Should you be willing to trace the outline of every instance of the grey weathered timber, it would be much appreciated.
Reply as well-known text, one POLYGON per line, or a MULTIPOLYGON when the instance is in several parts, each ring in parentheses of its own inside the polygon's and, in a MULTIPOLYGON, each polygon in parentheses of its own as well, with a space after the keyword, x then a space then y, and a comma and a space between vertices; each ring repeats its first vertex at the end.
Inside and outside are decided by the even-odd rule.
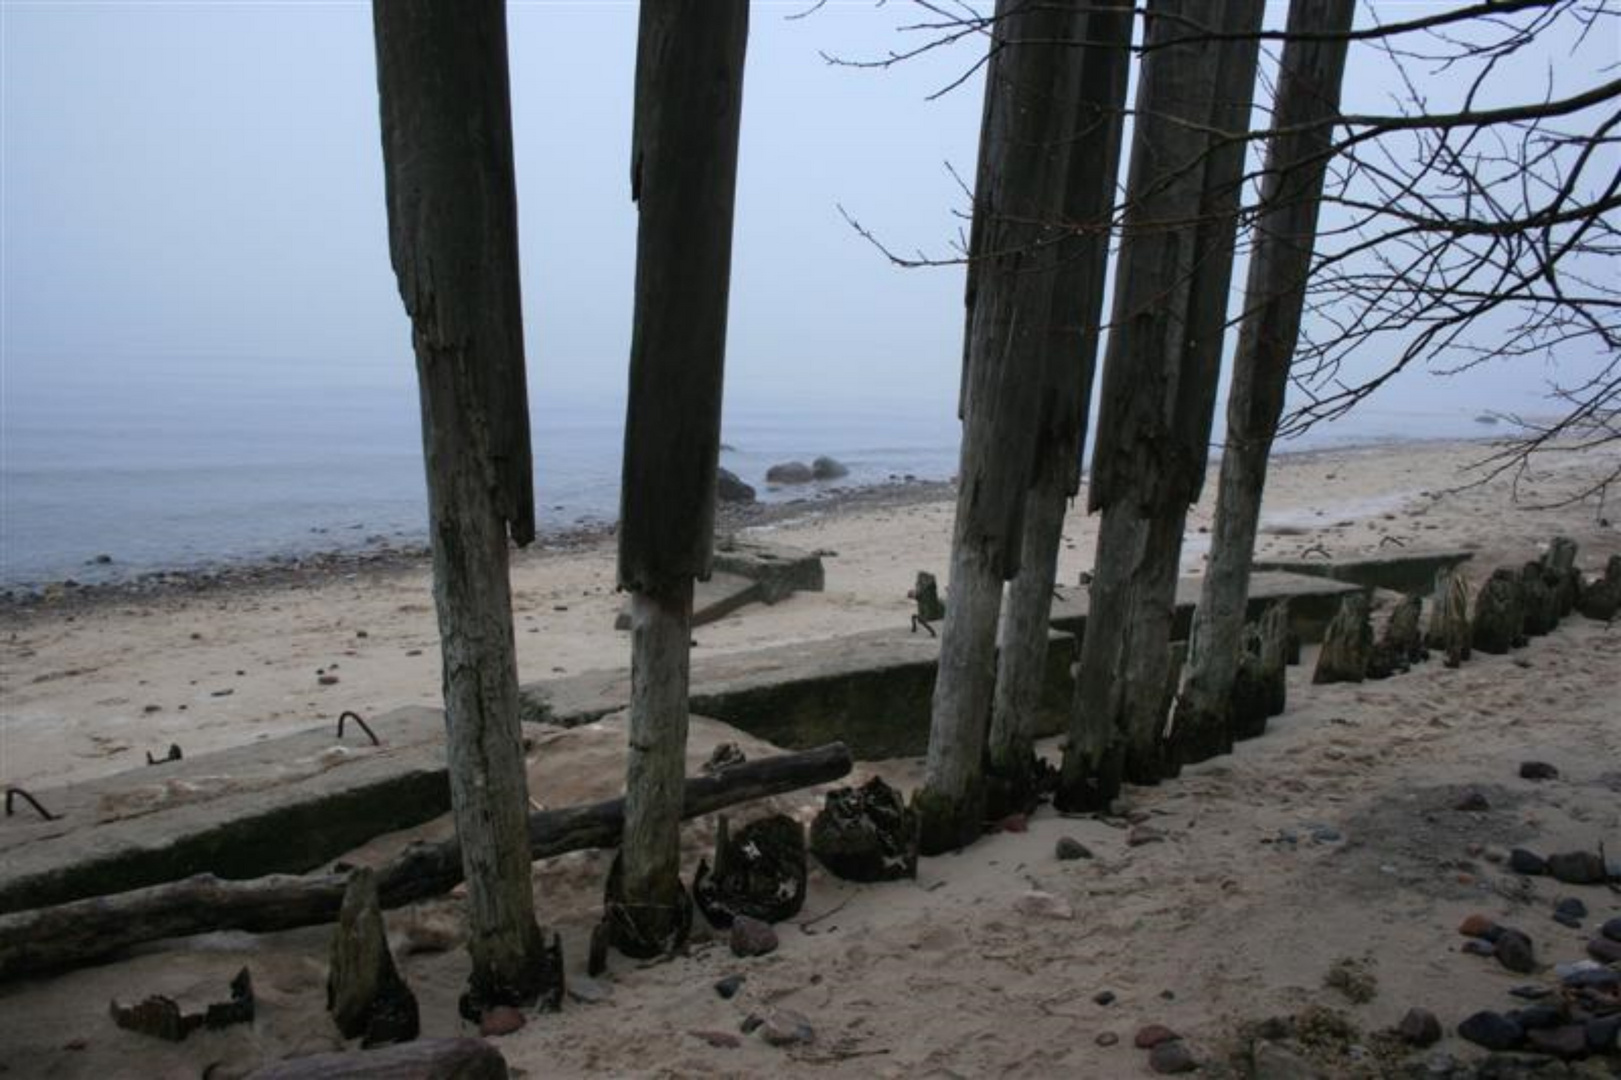
MULTIPOLYGON (((57 969, 95 960, 136 944, 190 934, 229 929, 265 932, 330 922, 338 915, 350 879, 345 873, 304 876, 274 875, 242 881, 228 881, 206 874, 122 893, 0 915, 0 979, 57 969)), ((688 779, 677 815, 688 819, 744 802, 837 780, 848 774, 853 764, 848 749, 839 743, 808 751, 745 762, 715 775, 688 779)), ((528 856, 537 860, 587 848, 617 846, 624 831, 624 800, 616 799, 587 805, 530 813, 526 822, 528 856)), ((459 840, 453 837, 443 842, 413 844, 376 870, 380 905, 390 909, 446 892, 464 879, 459 840)))
POLYGON ((1621 555, 1612 555, 1607 561, 1602 576, 1590 582, 1584 582, 1578 590, 1576 601, 1577 609, 1584 617, 1608 622, 1613 621, 1621 610, 1621 555))
POLYGON ((1059 264, 1052 278, 1053 295, 1046 342, 1034 449, 1035 473, 1027 494, 1020 565, 1006 597, 988 752, 988 767, 1009 790, 1010 803, 1027 804, 1035 795, 1033 724, 1044 684, 1049 618, 1067 502, 1078 492, 1098 342, 1128 81, 1133 13, 1129 0, 1111 0, 1078 17, 1076 25, 1083 48, 1074 48, 1067 62, 1078 66, 1078 107, 1074 110, 1062 218, 1069 231, 1058 244, 1059 264))
POLYGON ((1575 565, 1578 549, 1576 542, 1568 537, 1556 536, 1551 540, 1548 548, 1541 557, 1545 580, 1554 593, 1555 607, 1560 619, 1574 611, 1582 583, 1580 574, 1575 565))
MULTIPOLYGON (((1304 304, 1333 129, 1327 122, 1338 115, 1349 29, 1354 19, 1355 0, 1291 0, 1286 30, 1300 36, 1286 41, 1279 65, 1270 124, 1279 131, 1269 139, 1247 276, 1244 306, 1226 403, 1226 432, 1206 576, 1175 713, 1176 753, 1183 762, 1197 762, 1231 745, 1229 707, 1242 658, 1241 635, 1257 531, 1270 454, 1282 410, 1304 304)), ((1433 579, 1434 566, 1422 570, 1422 589, 1433 579)))
POLYGON ((1432 604, 1425 638, 1427 646, 1442 653, 1446 667, 1456 667, 1471 657, 1472 626, 1470 621, 1467 582, 1457 569, 1449 567, 1437 572, 1432 593, 1432 604))
POLYGON ((382 833, 417 825, 451 809, 445 763, 443 714, 437 709, 407 708, 373 717, 368 723, 383 743, 377 747, 351 722, 340 742, 332 725, 33 793, 57 818, 46 822, 22 811, 0 823, 0 913, 48 905, 170 881, 206 871, 228 879, 309 871, 382 833))
POLYGON ((677 815, 686 741, 688 656, 694 580, 711 572, 736 177, 748 19, 747 0, 669 0, 640 6, 630 180, 639 220, 619 535, 618 585, 631 593, 633 691, 630 716, 625 839, 607 900, 608 924, 622 950, 635 940, 673 949, 690 923, 690 902, 680 881, 677 815))
POLYGON ((1247 625, 1241 660, 1232 691, 1230 721, 1226 729, 1231 740, 1254 738, 1264 734, 1267 720, 1285 710, 1287 702, 1287 664, 1289 648, 1289 601, 1283 600, 1270 604, 1259 621, 1247 625))
MULTIPOLYGON (((771 606, 798 591, 822 591, 825 585, 825 573, 820 554, 785 545, 723 535, 716 540, 710 577, 695 586, 692 622, 694 627, 717 620, 757 601, 771 606)), ((626 630, 631 628, 630 605, 627 601, 615 622, 615 629, 626 630)))
POLYGON ((1391 611, 1382 633, 1376 641, 1366 674, 1369 678, 1380 679, 1409 670, 1412 664, 1427 657, 1421 626, 1422 616, 1422 598, 1416 595, 1409 594, 1402 597, 1391 611))
MULTIPOLYGON (((713 572, 708 580, 695 583, 689 627, 694 628, 718 621, 750 605, 764 600, 765 592, 760 582, 729 573, 713 572)), ((633 627, 632 602, 628 599, 614 620, 615 630, 628 631, 633 627)))
POLYGON ((1525 612, 1521 589, 1520 575, 1512 568, 1500 567, 1483 584, 1476 597, 1472 622, 1472 646, 1475 651, 1491 654, 1503 654, 1525 644, 1525 612))
POLYGON ((1549 580, 1550 576, 1541 562, 1533 561, 1525 564, 1521 571, 1521 595, 1524 617, 1524 632, 1527 637, 1541 636, 1557 628, 1561 616, 1558 597, 1553 586, 1559 582, 1558 576, 1552 576, 1553 584, 1549 580))
POLYGON ((351 871, 330 946, 327 991, 327 1011, 345 1038, 362 1038, 365 1047, 415 1040, 420 1030, 418 1001, 399 973, 388 944, 375 875, 371 868, 361 867, 351 871))
POLYGON ((920 851, 931 855, 972 841, 981 833, 984 792, 982 765, 996 669, 996 636, 1004 582, 1018 573, 1026 491, 1030 487, 1044 354, 1049 337, 1054 278, 1066 233, 1061 222, 1078 87, 1078 55, 1072 45, 1080 20, 1067 5, 1028 4, 1025 0, 998 0, 990 42, 969 254, 962 409, 963 431, 949 585, 924 784, 913 798, 920 822, 920 851))
POLYGON ((1338 614, 1330 625, 1319 653, 1312 680, 1315 685, 1342 682, 1361 682, 1365 679, 1373 648, 1373 638, 1370 620, 1369 600, 1366 594, 1358 593, 1343 598, 1338 614))
POLYGON ((1056 801, 1062 809, 1100 808, 1112 800, 1123 777, 1152 783, 1165 769, 1161 704, 1170 666, 1168 633, 1185 517, 1203 482, 1220 359, 1243 158, 1243 140, 1217 138, 1216 133, 1247 131, 1263 5, 1259 0, 1156 0, 1148 5, 1145 57, 1141 68, 1124 218, 1089 500, 1102 513, 1093 586, 1092 630, 1083 641, 1075 708, 1056 801), (1229 36, 1214 40, 1199 34, 1204 26, 1229 36))
POLYGON ((465 1037, 429 1039, 363 1052, 345 1051, 300 1056, 266 1065, 247 1075, 249 1080, 506 1080, 510 1075, 505 1059, 497 1048, 482 1039, 465 1037))
POLYGON ((466 865, 470 952, 469 1009, 496 1003, 529 1003, 562 973, 545 971, 524 835, 527 789, 521 745, 508 566, 508 538, 522 545, 535 535, 518 264, 518 245, 504 1, 476 0, 453 6, 429 0, 377 0, 373 6, 390 253, 405 308, 411 319, 419 380, 436 606, 440 631, 452 801, 466 865))
MULTIPOLYGON (((1474 556, 1472 551, 1457 549, 1411 551, 1403 549, 1391 553, 1343 559, 1254 559, 1252 569, 1318 576, 1354 583, 1366 587, 1419 595, 1426 595, 1432 590, 1439 570, 1459 567, 1474 556)), ((1212 564, 1216 558, 1213 546, 1212 564)))

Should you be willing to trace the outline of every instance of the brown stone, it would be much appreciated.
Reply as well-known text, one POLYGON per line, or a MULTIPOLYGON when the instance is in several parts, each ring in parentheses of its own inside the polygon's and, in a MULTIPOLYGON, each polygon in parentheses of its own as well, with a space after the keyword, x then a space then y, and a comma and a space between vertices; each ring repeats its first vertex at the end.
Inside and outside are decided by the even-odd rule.
POLYGON ((1159 1024, 1149 1024, 1139 1029, 1134 1037, 1134 1045, 1140 1049, 1150 1049, 1165 1041, 1177 1039, 1177 1034, 1169 1028, 1159 1024))

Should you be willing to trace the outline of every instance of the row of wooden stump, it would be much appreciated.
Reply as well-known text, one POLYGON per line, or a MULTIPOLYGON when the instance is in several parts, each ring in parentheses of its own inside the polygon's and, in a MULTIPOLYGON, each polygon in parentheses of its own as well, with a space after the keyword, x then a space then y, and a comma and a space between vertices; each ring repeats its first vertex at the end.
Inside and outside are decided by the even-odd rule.
POLYGON ((1428 625, 1421 628, 1423 601, 1418 594, 1407 595, 1394 607, 1381 635, 1375 640, 1370 619, 1370 597, 1361 592, 1346 596, 1327 629, 1312 681, 1319 684, 1386 678, 1428 658, 1431 650, 1441 653, 1448 668, 1469 660, 1473 651, 1500 655, 1554 629, 1573 611, 1603 621, 1613 620, 1621 603, 1621 556, 1611 556, 1602 577, 1588 583, 1576 566, 1577 544, 1566 537, 1555 537, 1540 559, 1495 570, 1479 589, 1471 609, 1466 580, 1456 567, 1439 570, 1431 597, 1428 625))

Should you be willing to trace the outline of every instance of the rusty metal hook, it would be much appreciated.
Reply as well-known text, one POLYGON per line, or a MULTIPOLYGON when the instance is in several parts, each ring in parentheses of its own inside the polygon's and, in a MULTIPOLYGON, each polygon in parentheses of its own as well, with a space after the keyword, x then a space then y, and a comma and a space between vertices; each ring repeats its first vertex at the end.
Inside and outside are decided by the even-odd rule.
POLYGON ((53 814, 44 807, 36 798, 23 789, 16 787, 6 787, 4 801, 4 813, 8 817, 13 815, 15 797, 20 796, 33 807, 43 820, 48 821, 58 820, 60 815, 53 814))
POLYGON ((372 729, 360 715, 353 711, 343 711, 338 718, 337 737, 343 739, 345 720, 351 718, 365 733, 370 739, 374 746, 380 746, 381 742, 372 729))

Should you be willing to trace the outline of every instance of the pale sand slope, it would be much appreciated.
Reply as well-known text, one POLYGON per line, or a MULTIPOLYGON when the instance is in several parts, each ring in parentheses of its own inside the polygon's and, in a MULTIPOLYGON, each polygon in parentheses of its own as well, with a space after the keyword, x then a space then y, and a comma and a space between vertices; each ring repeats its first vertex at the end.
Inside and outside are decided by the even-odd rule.
MULTIPOLYGON (((1433 663, 1384 683, 1310 688, 1307 667, 1291 672, 1291 707, 1266 736, 1155 789, 1131 789, 1127 801, 1168 839, 1128 849, 1123 827, 1040 812, 1027 833, 991 836, 961 855, 925 860, 918 882, 855 887, 814 872, 803 927, 787 923, 777 955, 739 962, 719 944, 650 968, 615 959, 610 1002, 535 1020, 500 1045, 528 1075, 1145 1076, 1144 1054, 1128 1046, 1139 1023, 1168 1022, 1205 1054, 1218 1052, 1238 1022, 1326 1002, 1370 1028, 1392 1024, 1410 1004, 1431 1006, 1450 1027, 1474 1008, 1507 1008, 1506 988, 1527 980, 1458 950, 1457 921, 1480 909, 1527 929, 1547 962, 1579 957, 1581 936, 1547 919, 1555 895, 1582 894, 1597 921, 1621 910, 1613 893, 1516 878, 1470 852, 1471 844, 1621 850, 1621 632, 1576 618, 1511 657, 1483 657, 1454 672, 1433 663), (817 1043, 789 1053, 745 1037, 739 1049, 711 1048, 689 1030, 736 1031, 743 1016, 777 1006, 799 1010, 817 1026, 817 1043), (1341 958, 1360 960, 1379 982, 1372 1002, 1353 1006, 1322 980, 1341 958), (1076 912, 1068 921, 1021 913, 1017 897, 1035 888, 1055 894, 1076 912), (1562 780, 1540 785, 1516 778, 1517 762, 1533 756, 1560 766, 1562 780), (1061 834, 1085 841, 1098 858, 1060 864, 1051 852, 1061 834), (739 998, 722 1002, 709 985, 732 971, 749 975, 739 998), (1486 794, 1492 809, 1478 815, 1449 809, 1466 787, 1486 794), (1312 824, 1338 829, 1342 842, 1313 843, 1312 824), (1114 1048, 1094 1044, 1104 1030, 1122 1036, 1114 1048), (1091 998, 1105 988, 1119 997, 1105 1008, 1091 998), (1296 845, 1274 843, 1282 829, 1300 835, 1296 845)), ((415 574, 296 590, 164 603, 158 610, 30 617, 5 634, 6 777, 33 783, 107 772, 174 738, 193 751, 298 726, 347 706, 369 712, 437 694, 427 582, 415 574), (336 659, 343 682, 317 690, 313 671, 336 659), (36 683, 39 674, 93 669, 36 683)), ((0 989, 0 1062, 18 1076, 194 1076, 215 1061, 225 1076, 264 1058, 337 1044, 322 1010, 326 929, 267 936, 219 935, 150 950, 116 964, 0 989), (176 1048, 114 1029, 104 1015, 107 998, 223 985, 246 962, 260 990, 261 1018, 252 1030, 199 1034, 176 1048)), ((1616 530, 1597 524, 1593 505, 1535 514, 1514 509, 1502 487, 1439 496, 1477 447, 1407 449, 1279 461, 1268 514, 1288 524, 1323 523, 1304 535, 1268 536, 1266 550, 1287 556, 1320 542, 1337 555, 1378 550, 1381 535, 1480 549, 1475 572, 1528 558, 1555 531, 1575 536, 1590 569, 1621 547, 1616 530), (1368 516, 1312 507, 1358 502, 1368 516)), ((735 649, 897 622, 915 569, 944 570, 951 506, 942 504, 813 519, 774 530, 786 542, 833 549, 827 591, 741 614, 697 633, 704 649, 735 649)), ((612 631, 611 550, 523 560, 516 575, 523 619, 521 663, 528 677, 622 660, 627 643, 612 631)), ((533 792, 552 806, 607 795, 618 788, 618 719, 544 740, 537 749, 533 792)), ((581 967, 608 855, 584 853, 536 865, 537 891, 547 918, 561 929, 571 971, 581 967)), ((431 1033, 450 1034, 465 961, 456 951, 404 957, 431 1033)), ((440 902, 390 916, 400 945, 451 919, 453 903, 440 902)), ((1092 522, 1074 514, 1061 574, 1068 581, 1090 562, 1092 522)), ((899 760, 876 767, 903 789, 918 782, 920 762, 899 760)), ((698 722, 691 752, 695 762, 730 729, 698 722)), ((714 831, 710 820, 687 830, 689 869, 714 831)), ((810 793, 774 802, 807 817, 817 803, 810 793)))

